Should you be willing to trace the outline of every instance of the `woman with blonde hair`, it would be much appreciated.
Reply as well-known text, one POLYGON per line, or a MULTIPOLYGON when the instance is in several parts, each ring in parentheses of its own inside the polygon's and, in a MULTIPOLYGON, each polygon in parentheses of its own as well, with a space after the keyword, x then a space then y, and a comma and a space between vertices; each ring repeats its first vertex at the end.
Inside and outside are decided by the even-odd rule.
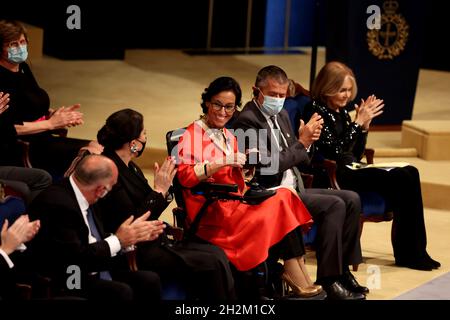
POLYGON ((360 162, 363 156, 366 145, 368 132, 372 120, 383 112, 384 101, 373 95, 361 100, 359 104, 354 104, 356 111, 355 120, 351 120, 347 107, 357 94, 357 86, 355 76, 351 69, 342 63, 333 61, 326 64, 320 71, 313 84, 311 92, 313 100, 307 108, 308 115, 317 113, 323 117, 324 124, 320 138, 315 144, 318 154, 326 158, 336 161, 338 166, 337 173, 338 182, 342 188, 359 192, 376 192, 382 195, 390 205, 394 214, 392 242, 395 260, 397 265, 419 270, 430 270, 440 268, 440 263, 432 259, 427 252, 426 248, 427 242, 419 172, 415 167, 409 165, 388 170, 377 168, 368 168, 357 170, 351 169, 352 164, 360 162))

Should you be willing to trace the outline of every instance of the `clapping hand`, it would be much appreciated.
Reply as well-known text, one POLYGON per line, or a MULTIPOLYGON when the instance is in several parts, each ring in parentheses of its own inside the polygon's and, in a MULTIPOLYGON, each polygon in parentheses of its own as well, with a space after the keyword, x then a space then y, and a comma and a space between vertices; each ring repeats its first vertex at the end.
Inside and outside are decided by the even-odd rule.
POLYGON ((28 215, 22 215, 10 226, 12 227, 8 228, 8 220, 5 220, 1 230, 1 244, 0 248, 9 255, 11 253, 16 250, 19 245, 29 241, 36 235, 39 230, 40 226, 40 221, 38 220, 31 222, 29 220, 28 215))
POLYGON ((116 232, 116 235, 120 242, 122 249, 140 242, 146 241, 150 241, 156 239, 162 232, 165 227, 164 223, 160 221, 147 221, 150 215, 150 211, 147 211, 145 214, 135 219, 133 215, 128 218, 121 224, 116 232))
POLYGON ((229 166, 242 168, 244 165, 246 161, 247 156, 243 153, 239 152, 235 153, 234 153, 216 161, 217 163, 222 162, 225 166, 229 166))
POLYGON ((161 167, 155 161, 154 168, 155 173, 154 184, 154 190, 163 194, 166 195, 172 183, 174 177, 177 171, 175 161, 173 157, 167 157, 161 167))
POLYGON ((360 125, 363 129, 368 130, 372 119, 382 114, 384 105, 382 99, 378 99, 375 95, 370 95, 366 100, 362 99, 360 105, 355 104, 356 116, 355 122, 360 125))
POLYGON ((313 143, 319 139, 323 125, 323 120, 321 116, 316 113, 314 113, 311 118, 306 125, 305 125, 303 120, 300 120, 299 135, 299 140, 306 149, 313 143))
POLYGON ((7 110, 9 106, 8 104, 10 100, 9 98, 9 94, 7 93, 0 92, 0 115, 5 111, 7 110))
POLYGON ((51 113, 50 117, 48 121, 50 122, 52 129, 59 129, 69 127, 77 126, 83 124, 83 114, 77 110, 80 108, 80 104, 76 104, 68 107, 63 106, 58 109, 52 113, 51 113))

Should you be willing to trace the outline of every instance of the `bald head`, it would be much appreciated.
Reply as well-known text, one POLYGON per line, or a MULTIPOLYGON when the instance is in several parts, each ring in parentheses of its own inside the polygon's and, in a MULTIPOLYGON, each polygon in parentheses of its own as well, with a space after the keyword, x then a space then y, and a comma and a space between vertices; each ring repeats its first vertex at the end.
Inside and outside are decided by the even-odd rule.
POLYGON ((92 203, 96 201, 107 193, 117 181, 118 171, 116 166, 113 161, 106 157, 101 155, 88 155, 80 161, 75 169, 73 176, 77 184, 89 203, 92 203))
POLYGON ((74 176, 82 185, 87 186, 95 184, 102 181, 107 180, 112 178, 115 165, 110 159, 104 156, 98 155, 88 155, 81 160, 76 167, 74 172, 74 176))

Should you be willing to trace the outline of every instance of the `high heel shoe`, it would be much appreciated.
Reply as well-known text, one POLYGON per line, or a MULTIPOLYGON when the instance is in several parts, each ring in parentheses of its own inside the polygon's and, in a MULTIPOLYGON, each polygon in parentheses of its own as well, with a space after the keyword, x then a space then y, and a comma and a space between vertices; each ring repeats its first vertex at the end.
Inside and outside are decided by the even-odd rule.
POLYGON ((285 282, 292 290, 294 294, 300 297, 311 297, 315 296, 319 294, 323 291, 322 287, 319 285, 307 286, 309 287, 303 288, 301 287, 296 284, 295 283, 286 271, 281 275, 281 277, 285 282))
POLYGON ((309 286, 315 287, 319 290, 323 290, 322 286, 315 284, 314 283, 310 277, 308 272, 306 268, 304 256, 300 257, 297 257, 296 259, 302 271, 308 285, 309 286))

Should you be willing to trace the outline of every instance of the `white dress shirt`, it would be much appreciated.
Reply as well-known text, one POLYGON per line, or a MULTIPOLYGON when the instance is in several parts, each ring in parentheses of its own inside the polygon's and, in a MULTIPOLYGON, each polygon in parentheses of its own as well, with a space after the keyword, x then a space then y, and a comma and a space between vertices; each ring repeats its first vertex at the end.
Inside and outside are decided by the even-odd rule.
MULTIPOLYGON (((278 129, 274 128, 272 121, 270 119, 270 115, 266 114, 256 100, 254 100, 255 104, 260 108, 258 108, 265 118, 270 128, 271 128, 272 136, 276 142, 280 152, 282 149, 282 145, 280 144, 279 137, 281 137, 286 145, 288 145, 283 133, 281 129, 279 130, 278 129), (278 130, 280 135, 275 134, 275 130, 278 130)), ((283 172, 283 177, 281 182, 280 185, 281 186, 291 187, 295 189, 297 185, 297 179, 292 169, 287 170, 283 172)), ((274 119, 278 127, 281 128, 277 120, 277 116, 274 119)))
MULTIPOLYGON (((69 180, 72 187, 75 193, 78 204, 80 208, 86 225, 89 231, 89 244, 97 242, 96 238, 92 235, 87 218, 89 204, 83 195, 74 181, 72 176, 70 176, 69 180)), ((121 249, 120 242, 116 235, 112 235, 104 239, 109 245, 110 251, 112 257, 116 255, 121 249)))

